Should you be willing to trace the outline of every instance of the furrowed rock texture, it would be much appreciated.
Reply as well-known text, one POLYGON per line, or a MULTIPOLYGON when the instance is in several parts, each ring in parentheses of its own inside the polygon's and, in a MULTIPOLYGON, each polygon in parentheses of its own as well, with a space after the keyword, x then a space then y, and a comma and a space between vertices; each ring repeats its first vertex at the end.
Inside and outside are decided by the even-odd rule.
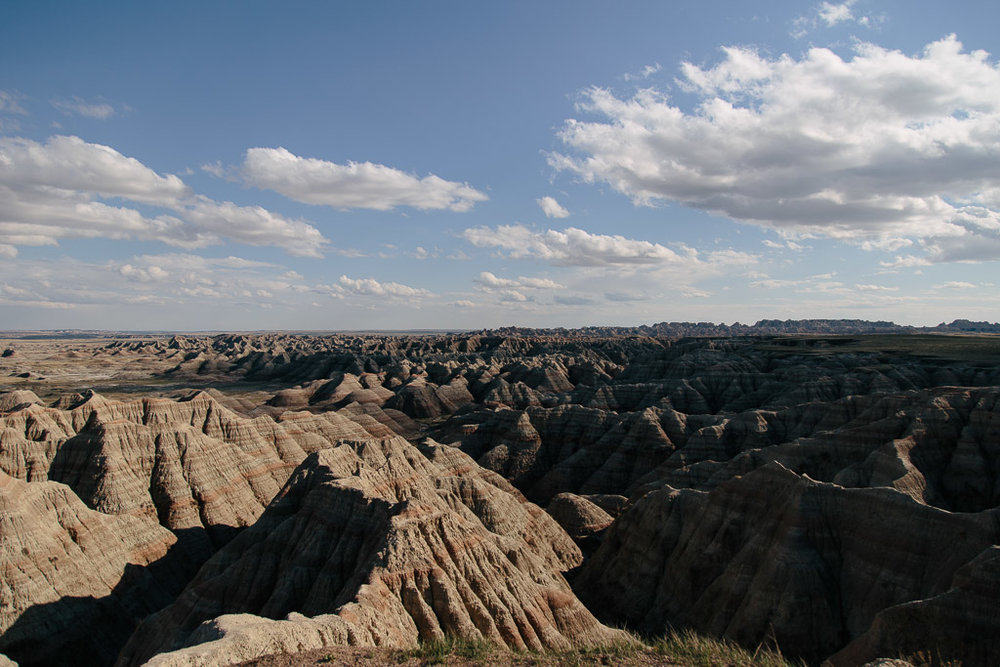
POLYGON ((633 505, 606 533, 601 546, 573 583, 583 601, 645 631, 659 633, 669 626, 686 626, 751 645, 773 637, 786 653, 818 661, 849 645, 841 664, 858 664, 878 656, 899 654, 892 642, 915 652, 930 649, 967 664, 988 664, 982 657, 996 646, 991 639, 972 640, 981 629, 984 638, 996 636, 1000 619, 992 592, 996 590, 996 564, 991 545, 1000 541, 1000 389, 940 389, 836 401, 821 420, 779 418, 789 410, 730 419, 715 428, 717 446, 707 434, 694 434, 634 497, 633 505), (811 432, 790 442, 768 445, 766 433, 784 422, 784 435, 811 432), (957 637, 969 636, 970 642, 944 641, 949 613, 957 637), (915 628, 937 625, 937 632, 905 631, 909 620, 915 628), (733 428, 740 437, 725 436, 733 428))
POLYGON ((171 532, 152 522, 128 515, 112 516, 87 508, 67 486, 54 482, 25 482, 0 471, 0 651, 23 664, 65 664, 66 655, 78 654, 75 664, 109 664, 139 619, 167 603, 175 593, 157 584, 148 567, 163 561, 177 539, 171 532))
POLYGON ((56 480, 68 485, 92 508, 107 513, 147 517, 174 531, 202 531, 209 542, 200 546, 209 553, 231 536, 233 529, 252 524, 306 455, 344 438, 359 439, 389 435, 392 431, 364 412, 357 421, 333 411, 320 415, 287 411, 276 420, 263 416, 249 420, 225 408, 207 394, 198 392, 186 400, 146 399, 128 402, 108 401, 93 393, 69 411, 32 405, 4 416, 0 422, 0 469, 13 476, 30 481, 56 480))
POLYGON ((0 412, 8 412, 35 404, 41 405, 42 401, 35 393, 29 390, 16 390, 0 394, 0 412))
POLYGON ((123 652, 119 664, 137 664, 160 652, 179 651, 175 656, 161 655, 159 664, 203 664, 218 659, 242 660, 301 639, 304 645, 347 644, 407 647, 448 634, 469 638, 482 638, 514 648, 562 648, 628 640, 620 633, 602 626, 576 598, 559 572, 578 565, 582 556, 567 534, 543 511, 529 503, 501 477, 482 469, 455 449, 431 443, 418 447, 398 438, 341 445, 309 456, 258 522, 220 550, 203 568, 176 602, 143 622, 123 652), (221 634, 218 645, 189 648, 221 634), (226 615, 251 614, 274 620, 267 622, 226 615), (237 623, 240 632, 220 631, 237 623))
POLYGON ((951 511, 974 512, 1000 506, 1000 388, 965 389, 944 388, 873 396, 852 397, 826 404, 808 404, 774 412, 756 411, 740 414, 697 432, 637 487, 640 492, 666 483, 677 488, 713 489, 717 484, 774 461, 809 477, 847 487, 890 487, 913 498, 917 502, 951 511))
POLYGON ((613 517, 587 498, 570 493, 561 493, 554 497, 546 510, 567 532, 575 540, 583 540, 598 534, 611 525, 613 517))
POLYGON ((110 401, 92 393, 78 399, 70 409, 49 408, 14 397, 15 410, 0 418, 0 474, 6 480, 5 495, 12 512, 4 532, 4 589, 2 646, 12 645, 10 653, 29 664, 66 661, 92 637, 100 638, 101 650, 86 650, 96 664, 110 664, 139 619, 171 602, 203 562, 242 528, 253 524, 305 456, 346 438, 361 439, 394 435, 391 428, 360 408, 355 419, 336 413, 284 412, 276 421, 268 416, 249 419, 228 411, 206 393, 191 394, 186 400, 148 399, 126 402, 110 401), (52 555, 51 567, 21 568, 31 554, 56 553, 54 545, 38 546, 37 529, 68 533, 57 543, 70 545, 87 526, 100 531, 87 537, 82 555, 67 547, 69 556, 52 555), (154 534, 171 545, 170 553, 144 559, 130 556, 126 568, 115 534, 131 535, 139 531, 154 534), (47 506, 49 513, 33 518, 28 508, 16 504, 29 501, 47 506), (90 632, 93 617, 102 618, 109 630, 90 632), (53 497, 70 504, 68 509, 55 508, 53 497), (86 506, 88 519, 74 519, 86 506), (52 524, 56 518, 69 524, 52 524))
POLYGON ((641 348, 661 349, 663 343, 649 339, 625 342, 613 339, 583 343, 550 337, 530 341, 519 337, 470 335, 434 337, 299 336, 277 334, 260 336, 223 335, 210 338, 175 337, 169 341, 114 342, 93 353, 99 357, 111 357, 120 365, 122 356, 160 358, 165 378, 198 381, 208 378, 240 379, 297 386, 280 390, 255 411, 272 414, 285 409, 331 409, 357 402, 401 411, 414 418, 431 419, 451 414, 471 404, 516 406, 551 405, 568 402, 571 390, 609 380, 621 370, 623 360, 641 348))
POLYGON ((612 516, 599 506, 585 497, 570 493, 560 493, 552 499, 546 510, 567 532, 580 547, 586 557, 591 556, 601 542, 604 533, 614 520, 612 516))
POLYGON ((457 415, 435 434, 441 441, 454 444, 477 459, 482 465, 507 477, 532 500, 546 504, 555 494, 566 491, 585 494, 624 494, 653 469, 667 460, 677 447, 685 443, 690 434, 686 416, 670 409, 649 408, 640 412, 619 414, 594 408, 567 405, 551 408, 503 409, 457 415))
POLYGON ((1000 636, 997 632, 1000 622, 1000 547, 994 545, 984 550, 980 555, 957 571, 949 589, 941 594, 887 608, 878 614, 869 630, 827 661, 835 667, 855 665, 871 660, 875 656, 896 654, 915 655, 928 652, 928 647, 933 647, 933 655, 939 660, 959 661, 964 665, 994 665, 1000 652, 1000 636))
POLYGON ((582 568, 574 587, 586 603, 645 632, 661 633, 671 625, 685 626, 750 645, 773 636, 784 653, 814 661, 824 658, 867 631, 880 611, 903 603, 938 596, 950 590, 957 571, 1000 540, 1000 516, 996 510, 972 514, 954 514, 917 504, 910 497, 889 489, 849 489, 814 481, 773 463, 723 483, 710 492, 664 488, 642 498, 609 529, 599 550, 582 568))

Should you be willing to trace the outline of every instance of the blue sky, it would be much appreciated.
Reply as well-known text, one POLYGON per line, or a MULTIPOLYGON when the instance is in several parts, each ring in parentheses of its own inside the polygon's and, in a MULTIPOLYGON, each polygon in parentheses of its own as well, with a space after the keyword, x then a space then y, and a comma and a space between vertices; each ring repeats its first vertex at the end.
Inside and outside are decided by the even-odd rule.
POLYGON ((959 318, 1000 320, 1000 43, 1000 8, 989 2, 472 2, 0 2, 0 329, 85 328, 145 330, 382 329, 632 325, 669 320, 752 322, 762 318, 856 317, 922 325, 959 318))

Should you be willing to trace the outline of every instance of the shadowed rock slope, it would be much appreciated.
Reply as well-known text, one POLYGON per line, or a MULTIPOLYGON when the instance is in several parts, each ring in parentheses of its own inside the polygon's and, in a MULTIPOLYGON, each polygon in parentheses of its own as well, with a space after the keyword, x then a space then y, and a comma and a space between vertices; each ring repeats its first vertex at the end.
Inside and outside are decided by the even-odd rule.
POLYGON ((853 417, 839 430, 814 430, 810 436, 771 446, 752 448, 754 437, 743 436, 744 448, 727 460, 714 460, 708 447, 687 461, 681 448, 653 475, 667 481, 650 482, 607 533, 598 551, 582 568, 574 585, 582 600, 611 618, 656 635, 671 626, 684 626, 749 644, 773 637, 787 654, 816 661, 836 653, 833 664, 854 665, 881 656, 932 649, 943 658, 988 665, 984 657, 999 652, 1000 605, 996 605, 997 563, 994 545, 1000 542, 1000 390, 991 388, 975 390, 943 389, 850 401, 840 407, 853 417))
POLYGON ((299 650, 337 644, 413 647, 420 640, 439 639, 448 634, 521 648, 559 648, 606 643, 624 637, 600 624, 579 602, 559 573, 580 563, 580 551, 551 518, 526 500, 501 477, 485 471, 456 450, 431 443, 418 448, 399 438, 341 445, 309 456, 258 522, 222 549, 205 566, 176 602, 144 622, 124 650, 119 664, 137 664, 160 652, 156 664, 219 664, 248 659, 280 649, 299 650), (276 619, 270 622, 246 614, 276 619))
POLYGON ((67 654, 78 653, 83 663, 110 663, 131 631, 134 618, 141 618, 168 602, 177 591, 157 584, 146 567, 165 558, 177 538, 161 526, 130 515, 112 516, 87 508, 67 486, 54 482, 23 482, 0 471, 0 651, 25 664, 60 664, 67 654))

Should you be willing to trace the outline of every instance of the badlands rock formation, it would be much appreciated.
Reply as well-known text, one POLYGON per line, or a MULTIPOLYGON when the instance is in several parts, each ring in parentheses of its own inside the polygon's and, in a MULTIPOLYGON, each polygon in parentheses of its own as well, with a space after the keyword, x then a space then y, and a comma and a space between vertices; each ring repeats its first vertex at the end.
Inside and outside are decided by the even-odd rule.
POLYGON ((115 659, 115 647, 120 646, 134 627, 129 618, 143 617, 169 601, 171 590, 157 583, 157 577, 170 577, 176 573, 151 568, 164 559, 178 539, 169 531, 140 517, 106 514, 88 508, 67 486, 51 481, 25 482, 0 471, 0 632, 4 652, 27 664, 55 662, 72 653, 93 657, 95 662, 107 663, 115 659))
POLYGON ((821 418, 809 406, 737 415, 692 437, 648 478, 631 509, 612 526, 596 554, 584 566, 574 586, 585 602, 609 612, 609 617, 655 635, 670 625, 688 626, 750 644, 770 636, 788 653, 819 661, 850 643, 832 662, 842 664, 929 647, 969 664, 988 664, 982 657, 999 650, 1000 606, 996 604, 996 563, 988 557, 1000 536, 1000 389, 941 389, 840 400, 826 406, 821 418), (951 631, 970 640, 929 640, 951 631), (977 595, 993 602, 972 604, 977 595), (918 629, 933 626, 937 634, 918 629))
POLYGON ((552 648, 623 641, 597 619, 654 635, 681 626, 746 643, 776 642, 786 655, 843 666, 922 652, 969 665, 990 665, 1000 647, 1000 338, 922 334, 678 339, 650 336, 652 329, 598 337, 582 332, 505 332, 440 336, 300 336, 283 334, 61 341, 49 352, 37 343, 12 341, 0 363, 9 391, 0 394, 0 567, 0 652, 24 664, 93 663, 216 664, 336 644, 405 646, 451 633, 515 647, 552 648))
POLYGON ((16 659, 43 660, 75 650, 74 633, 93 644, 86 653, 100 663, 111 661, 136 621, 170 601, 209 556, 242 528, 253 524, 305 456, 345 438, 385 438, 395 432, 366 412, 284 413, 276 421, 269 417, 245 418, 229 411, 205 393, 194 393, 183 400, 145 399, 126 402, 108 401, 93 393, 60 403, 71 409, 43 407, 17 391, 17 396, 6 395, 15 408, 0 420, 0 473, 3 479, 4 592, 2 650, 16 659), (103 544, 101 537, 82 537, 80 525, 112 535, 158 530, 156 539, 172 548, 147 546, 142 540, 129 549, 103 544), (87 578, 98 570, 92 561, 104 554, 109 558, 98 579, 87 578), (111 595, 141 601, 131 606, 104 599, 111 595), (153 582, 141 569, 158 559, 153 582), (115 629, 105 641, 103 625, 115 629), (70 548, 80 538, 88 548, 70 548), (89 518, 76 519, 84 507, 89 518), (33 540, 47 540, 54 543, 34 545, 33 540), (88 595, 94 600, 71 601, 88 595))
POLYGON ((304 642, 311 648, 327 643, 411 647, 424 640, 453 635, 482 639, 516 648, 566 648, 575 644, 599 645, 627 638, 599 624, 577 599, 559 573, 580 563, 580 551, 549 516, 528 502, 501 477, 483 470, 455 449, 433 444, 416 447, 400 438, 343 444, 308 457, 257 523, 214 555, 173 605, 146 620, 122 653, 121 664, 137 664, 160 652, 178 650, 178 656, 161 656, 159 664, 182 664, 193 655, 209 664, 225 655, 249 659, 272 650, 273 642, 304 642), (201 624, 227 614, 248 614, 286 621, 257 624, 257 632, 270 638, 249 644, 223 636, 206 646, 201 624), (309 617, 303 630, 293 630, 303 614, 309 617))

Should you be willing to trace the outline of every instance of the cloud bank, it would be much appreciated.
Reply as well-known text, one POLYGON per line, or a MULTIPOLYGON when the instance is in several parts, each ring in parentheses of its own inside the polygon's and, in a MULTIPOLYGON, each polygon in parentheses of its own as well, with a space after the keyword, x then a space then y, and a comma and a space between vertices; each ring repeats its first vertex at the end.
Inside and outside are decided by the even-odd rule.
POLYGON ((901 239, 919 239, 932 261, 1000 259, 1000 70, 985 51, 966 52, 954 35, 928 45, 917 57, 862 42, 848 61, 825 48, 812 48, 799 60, 786 55, 771 60, 748 48, 725 47, 723 62, 707 69, 685 62, 677 84, 700 100, 689 113, 672 104, 665 94, 647 88, 625 100, 600 87, 587 90, 578 108, 604 118, 596 121, 568 120, 558 135, 571 151, 549 155, 550 165, 593 183, 606 183, 641 206, 670 201, 776 230, 788 236, 824 236, 885 247, 906 245, 901 239))
POLYGON ((669 297, 701 298, 710 294, 693 286, 698 282, 737 272, 742 273, 759 261, 757 255, 722 248, 704 252, 680 244, 676 251, 661 244, 614 235, 595 234, 577 228, 537 231, 521 225, 507 225, 494 228, 483 227, 466 229, 462 236, 474 246, 495 249, 498 255, 506 259, 542 261, 559 268, 557 281, 547 277, 503 278, 484 270, 474 282, 481 293, 495 296, 500 304, 537 304, 541 307, 588 307, 602 302, 598 295, 603 294, 605 303, 627 303, 669 297), (645 287, 639 294, 634 291, 636 284, 645 287))

